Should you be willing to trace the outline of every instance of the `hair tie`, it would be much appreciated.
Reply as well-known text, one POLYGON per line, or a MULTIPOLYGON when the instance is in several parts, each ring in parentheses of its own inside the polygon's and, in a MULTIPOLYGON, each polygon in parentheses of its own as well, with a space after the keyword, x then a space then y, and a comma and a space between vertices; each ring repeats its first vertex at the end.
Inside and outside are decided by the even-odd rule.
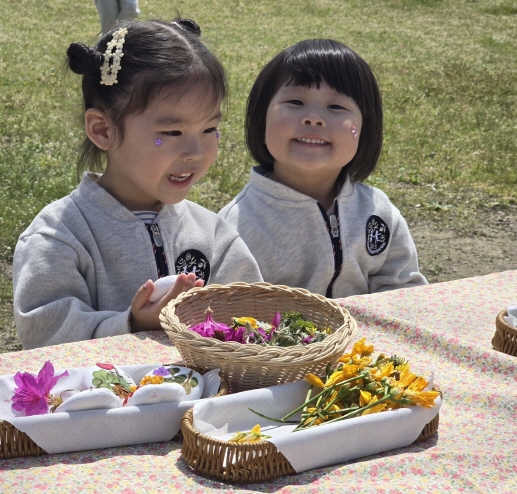
POLYGON ((117 74, 121 69, 120 60, 124 55, 122 50, 125 42, 125 36, 128 32, 127 28, 121 28, 115 32, 114 32, 112 40, 108 42, 106 51, 104 54, 104 62, 100 69, 101 71, 101 84, 111 86, 118 83, 117 74), (111 66, 109 64, 111 57, 113 60, 111 66))

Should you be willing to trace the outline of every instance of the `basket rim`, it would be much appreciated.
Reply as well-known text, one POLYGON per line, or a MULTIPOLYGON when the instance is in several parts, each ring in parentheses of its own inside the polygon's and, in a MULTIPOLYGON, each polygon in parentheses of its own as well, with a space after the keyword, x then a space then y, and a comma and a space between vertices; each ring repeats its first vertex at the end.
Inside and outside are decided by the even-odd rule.
POLYGON ((503 328, 496 326, 496 330, 500 330, 503 329, 510 332, 511 333, 515 333, 517 336, 517 328, 514 328, 507 323, 506 322, 503 317, 508 314, 507 309, 505 309, 498 313, 496 322, 503 328))
MULTIPOLYGON (((315 300, 333 309, 343 316, 344 324, 348 322, 349 328, 347 335, 347 345, 354 339, 358 331, 357 323, 346 308, 342 307, 338 302, 302 288, 294 288, 283 285, 275 285, 265 282, 248 283, 244 282, 236 282, 224 285, 215 284, 204 287, 197 287, 182 293, 163 308, 160 314, 160 319, 163 328, 172 341, 176 337, 192 343, 202 343, 208 347, 214 347, 223 345, 230 351, 246 352, 251 357, 267 356, 270 352, 276 355, 279 351, 284 355, 291 353, 300 354, 300 345, 295 345, 288 347, 274 347, 258 345, 245 345, 241 343, 230 341, 221 341, 215 338, 207 338, 189 330, 186 326, 178 328, 169 326, 168 322, 164 320, 165 316, 171 317, 170 311, 174 316, 176 306, 200 293, 215 292, 219 290, 227 291, 233 288, 242 288, 246 290, 259 289, 266 291, 278 291, 296 294, 315 300)), ((335 340, 341 338, 345 335, 336 331, 322 341, 306 345, 306 350, 312 353, 325 348, 335 340)))

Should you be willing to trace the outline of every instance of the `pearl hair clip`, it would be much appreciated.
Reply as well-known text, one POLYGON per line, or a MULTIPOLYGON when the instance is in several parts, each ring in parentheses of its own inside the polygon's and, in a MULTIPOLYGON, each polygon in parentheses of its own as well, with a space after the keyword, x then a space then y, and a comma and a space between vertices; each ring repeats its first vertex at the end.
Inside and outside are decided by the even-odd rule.
POLYGON ((125 40, 125 36, 128 32, 127 28, 121 28, 113 34, 112 41, 108 42, 106 51, 104 54, 104 62, 100 69, 101 71, 101 84, 111 86, 118 83, 117 74, 121 69, 120 60, 124 55, 122 50, 125 40), (111 67, 110 64, 110 59, 112 59, 111 67))

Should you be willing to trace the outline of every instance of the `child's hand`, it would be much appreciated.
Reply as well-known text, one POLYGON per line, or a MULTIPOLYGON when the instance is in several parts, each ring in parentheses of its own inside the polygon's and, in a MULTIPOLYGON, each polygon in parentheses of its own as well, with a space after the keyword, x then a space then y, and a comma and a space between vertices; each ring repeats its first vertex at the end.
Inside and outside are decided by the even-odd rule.
POLYGON ((131 321, 131 332, 135 332, 161 329, 159 315, 162 309, 166 306, 168 302, 175 298, 184 291, 187 291, 194 287, 200 287, 204 286, 204 280, 197 280, 193 272, 188 274, 180 274, 175 283, 164 296, 153 304, 149 300, 154 290, 154 284, 150 279, 138 290, 132 302, 131 307, 132 316, 131 321))

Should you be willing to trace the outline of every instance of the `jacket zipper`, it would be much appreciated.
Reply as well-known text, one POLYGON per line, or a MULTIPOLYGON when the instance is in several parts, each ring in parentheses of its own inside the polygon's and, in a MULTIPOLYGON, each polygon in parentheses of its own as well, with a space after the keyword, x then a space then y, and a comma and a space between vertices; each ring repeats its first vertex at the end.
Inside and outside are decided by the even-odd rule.
POLYGON ((334 214, 329 217, 323 207, 318 203, 321 212, 328 230, 333 250, 334 262, 334 273, 327 287, 325 295, 328 298, 332 298, 333 286, 342 269, 343 256, 340 236, 339 221, 338 208, 337 199, 334 203, 334 214))
POLYGON ((163 239, 160 231, 158 225, 153 223, 149 226, 149 230, 151 235, 154 240, 155 248, 156 248, 155 257, 157 265, 159 277, 163 277, 169 275, 168 267, 165 258, 163 246, 163 239))

